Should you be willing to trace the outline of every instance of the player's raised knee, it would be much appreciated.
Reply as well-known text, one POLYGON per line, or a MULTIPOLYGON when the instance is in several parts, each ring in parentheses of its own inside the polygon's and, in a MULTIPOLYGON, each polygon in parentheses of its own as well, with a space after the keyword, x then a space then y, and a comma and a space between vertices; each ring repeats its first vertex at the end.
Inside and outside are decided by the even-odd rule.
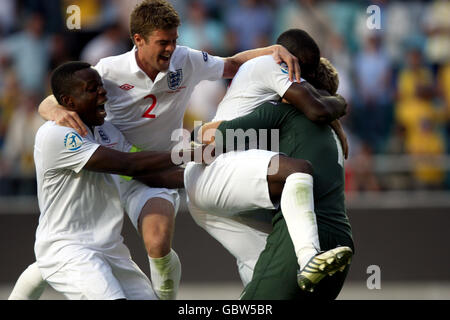
POLYGON ((312 175, 313 173, 313 167, 310 161, 302 159, 295 159, 296 165, 295 163, 296 168, 296 172, 300 172, 312 175))
POLYGON ((297 159, 284 156, 280 156, 280 163, 286 172, 287 176, 288 175, 295 173, 304 173, 312 175, 313 173, 313 167, 311 163, 307 160, 301 159, 297 159))

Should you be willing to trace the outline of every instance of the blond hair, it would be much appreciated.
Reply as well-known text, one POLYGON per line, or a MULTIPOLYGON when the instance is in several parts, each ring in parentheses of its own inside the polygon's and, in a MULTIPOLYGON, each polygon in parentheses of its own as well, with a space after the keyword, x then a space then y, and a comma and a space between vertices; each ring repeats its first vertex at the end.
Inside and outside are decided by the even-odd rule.
POLYGON ((325 90, 329 92, 330 94, 335 95, 337 91, 339 84, 339 76, 337 71, 335 67, 331 63, 327 58, 321 57, 320 60, 319 65, 317 68, 315 76, 316 83, 320 88, 325 90))
POLYGON ((130 18, 130 35, 134 43, 134 34, 138 34, 145 39, 146 39, 149 34, 155 30, 167 30, 178 27, 180 24, 180 19, 178 14, 171 4, 165 0, 145 0, 137 5, 132 12, 130 18))

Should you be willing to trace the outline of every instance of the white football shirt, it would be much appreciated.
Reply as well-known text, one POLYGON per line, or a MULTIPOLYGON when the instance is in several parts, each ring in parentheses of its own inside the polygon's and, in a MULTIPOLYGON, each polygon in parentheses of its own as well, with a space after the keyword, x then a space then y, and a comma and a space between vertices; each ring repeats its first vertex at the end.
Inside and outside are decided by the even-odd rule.
POLYGON ((233 79, 231 84, 225 96, 219 105, 216 115, 212 121, 222 121, 231 120, 249 114, 257 107, 268 101, 278 100, 282 97, 292 84, 289 78, 287 67, 284 63, 280 65, 276 63, 272 56, 268 55, 252 59, 243 64, 233 79))
POLYGON ((108 101, 105 106, 107 113, 107 119, 113 123, 125 136, 129 142, 143 150, 168 151, 179 142, 170 140, 174 130, 182 128, 183 117, 192 92, 197 84, 203 80, 217 80, 223 78, 224 60, 218 57, 211 56, 206 53, 181 46, 177 46, 171 58, 169 69, 165 72, 160 72, 154 82, 141 70, 136 61, 136 48, 122 55, 102 59, 95 67, 103 79, 104 86, 107 91, 108 101))
POLYGON ((129 252, 123 243, 121 233, 123 221, 123 210, 120 203, 117 187, 110 174, 81 170, 100 145, 127 152, 132 147, 112 124, 106 122, 101 126, 95 128, 94 134, 89 130, 88 136, 83 138, 70 128, 59 126, 50 121, 41 126, 36 135, 34 155, 38 190, 38 198, 40 213, 39 223, 36 234, 35 251, 38 265, 43 275, 44 279, 50 276, 72 257, 86 248, 99 251, 114 257, 129 257, 129 252))

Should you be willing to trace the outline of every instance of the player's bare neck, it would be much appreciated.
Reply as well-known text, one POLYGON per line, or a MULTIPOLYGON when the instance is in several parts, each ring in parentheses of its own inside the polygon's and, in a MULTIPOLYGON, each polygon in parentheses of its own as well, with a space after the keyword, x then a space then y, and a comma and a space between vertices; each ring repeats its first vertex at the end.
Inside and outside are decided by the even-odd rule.
POLYGON ((155 69, 156 68, 151 67, 151 65, 145 62, 145 60, 140 57, 140 54, 138 49, 135 54, 136 56, 136 61, 138 65, 145 74, 153 81, 155 81, 157 74, 158 76, 159 70, 155 69))

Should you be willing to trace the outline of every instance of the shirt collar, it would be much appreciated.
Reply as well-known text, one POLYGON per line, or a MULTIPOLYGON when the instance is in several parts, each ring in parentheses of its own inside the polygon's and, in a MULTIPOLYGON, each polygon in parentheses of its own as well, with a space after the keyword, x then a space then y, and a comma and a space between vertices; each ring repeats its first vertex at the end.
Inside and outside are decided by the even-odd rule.
POLYGON ((136 54, 137 50, 136 46, 133 46, 132 50, 129 52, 130 56, 130 68, 132 73, 134 73, 143 72, 141 68, 138 66, 136 58, 136 54))
MULTIPOLYGON (((132 50, 129 52, 130 56, 130 68, 132 73, 144 72, 139 66, 136 59, 136 54, 137 50, 136 46, 133 46, 132 50)), ((165 71, 160 73, 165 74, 169 71, 172 72, 177 72, 173 63, 174 59, 173 59, 175 54, 178 47, 177 46, 173 54, 172 55, 168 71, 165 71)))

